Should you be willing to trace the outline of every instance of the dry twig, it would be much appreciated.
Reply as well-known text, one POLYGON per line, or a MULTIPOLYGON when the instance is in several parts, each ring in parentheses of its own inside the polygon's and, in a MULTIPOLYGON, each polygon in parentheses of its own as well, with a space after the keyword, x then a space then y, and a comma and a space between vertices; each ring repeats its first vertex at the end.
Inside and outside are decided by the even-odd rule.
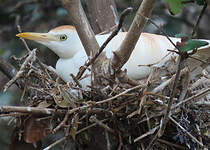
POLYGON ((24 62, 21 66, 19 71, 17 73, 4 87, 4 92, 18 79, 23 75, 25 67, 27 66, 29 62, 34 62, 36 57, 36 49, 34 49, 30 52, 29 53, 29 54, 27 58, 26 58, 24 62))

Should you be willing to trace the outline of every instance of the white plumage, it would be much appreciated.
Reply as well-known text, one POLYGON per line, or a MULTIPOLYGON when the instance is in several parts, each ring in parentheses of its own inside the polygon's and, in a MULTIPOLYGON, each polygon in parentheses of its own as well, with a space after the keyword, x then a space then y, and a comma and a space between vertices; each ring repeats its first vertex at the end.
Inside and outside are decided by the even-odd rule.
MULTIPOLYGON (((51 30, 47 33, 37 33, 27 32, 18 34, 17 36, 27 39, 33 40, 46 46, 57 54, 61 58, 57 61, 56 68, 56 72, 61 78, 67 82, 72 81, 70 74, 71 73, 75 75, 78 73, 80 66, 84 65, 85 61, 87 60, 87 56, 85 52, 84 48, 74 27, 66 25, 68 26, 62 26, 55 28, 51 30)), ((171 55, 175 55, 177 54, 167 51, 169 49, 174 50, 174 46, 170 43, 166 37, 159 35, 147 33, 142 33, 137 43, 135 48, 126 64, 121 69, 127 69, 127 73, 130 78, 135 79, 140 79, 145 77, 151 72, 151 67, 145 65, 155 64, 157 66, 163 65, 166 61, 170 59, 171 55)), ((112 52, 118 49, 121 43, 126 35, 126 32, 121 32, 112 39, 105 49, 106 56, 109 58, 112 56, 112 52)), ((209 45, 200 48, 198 53, 202 58, 205 57, 205 59, 210 57, 210 46, 209 45)), ((97 42, 102 45, 104 41, 108 38, 109 34, 104 35, 96 35, 97 42)), ((82 85, 90 85, 90 78, 86 78, 83 80, 81 82, 82 85)), ((175 43, 181 40, 178 38, 169 38, 175 43)), ((206 41, 210 43, 207 39, 206 41)))

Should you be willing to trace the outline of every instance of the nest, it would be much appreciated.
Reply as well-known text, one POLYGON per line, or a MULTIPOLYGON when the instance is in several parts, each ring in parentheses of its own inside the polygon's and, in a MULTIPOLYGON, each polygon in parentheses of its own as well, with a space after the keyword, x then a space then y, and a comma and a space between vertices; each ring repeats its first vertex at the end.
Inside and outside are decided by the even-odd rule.
MULTIPOLYGON (((24 106, 1 106, 1 115, 18 116, 20 122, 16 127, 14 134, 16 137, 22 133, 22 142, 31 143, 36 147, 40 141, 50 134, 55 134, 59 131, 66 133, 63 137, 47 147, 50 148, 59 143, 67 139, 68 137, 78 145, 85 145, 90 147, 97 143, 97 138, 102 138, 106 140, 101 140, 101 149, 108 149, 106 143, 110 143, 109 148, 114 149, 136 148, 148 149, 149 146, 153 145, 152 149, 198 149, 210 147, 209 134, 209 104, 210 82, 208 73, 203 70, 203 75, 194 81, 190 80, 190 75, 189 68, 186 67, 181 70, 180 76, 177 80, 174 74, 168 70, 166 78, 161 78, 160 69, 154 69, 148 78, 138 81, 139 85, 135 85, 113 81, 112 86, 108 85, 99 89, 99 88, 90 87, 86 89, 79 87, 77 83, 64 83, 55 73, 53 69, 43 64, 36 56, 36 48, 25 56, 18 60, 21 65, 17 75, 5 86, 5 90, 12 84, 19 80, 24 83, 21 101, 24 99, 24 106), (173 89, 174 81, 177 81, 177 88, 173 89), (168 117, 165 122, 164 117, 167 112, 168 117), (165 129, 161 127, 165 125, 165 129)), ((11 143, 14 148, 14 141, 18 139, 14 137, 11 143)))

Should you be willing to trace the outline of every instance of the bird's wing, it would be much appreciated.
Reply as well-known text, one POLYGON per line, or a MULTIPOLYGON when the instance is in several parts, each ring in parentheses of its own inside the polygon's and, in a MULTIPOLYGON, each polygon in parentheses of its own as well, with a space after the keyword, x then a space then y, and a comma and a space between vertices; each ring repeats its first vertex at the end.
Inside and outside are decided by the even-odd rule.
MULTIPOLYGON (((57 61, 56 66, 56 71, 59 76, 65 81, 67 82, 71 81, 72 82, 73 80, 70 74, 73 74, 75 77, 79 71, 79 68, 84 65, 88 58, 84 50, 83 51, 79 51, 79 52, 75 54, 75 56, 70 59, 63 59, 61 58, 57 61)), ((85 86, 90 85, 91 80, 90 76, 86 78, 85 78, 80 81, 81 85, 83 85, 83 87, 87 87, 85 86)), ((84 75, 90 74, 90 73, 87 69, 86 72, 85 71, 84 75)))
MULTIPOLYGON (((171 57, 170 56, 168 51, 166 50, 169 49, 173 50, 174 46, 170 43, 166 37, 159 35, 147 33, 142 33, 129 59, 125 65, 124 64, 123 69, 126 69, 129 77, 133 79, 140 79, 146 77, 150 72, 150 67, 152 64, 160 66, 171 57)), ((126 35, 126 32, 119 32, 118 35, 113 38, 110 42, 105 49, 106 54, 109 59, 112 55, 112 51, 116 51, 120 46, 124 39, 126 35)), ((96 38, 100 46, 107 39, 109 35, 100 35, 96 36, 96 38)), ((171 38, 171 40, 175 43, 181 39, 175 38, 171 38)))
POLYGON ((207 40, 201 39, 199 40, 205 41, 209 43, 209 45, 204 46, 199 48, 196 54, 195 55, 195 56, 200 58, 200 59, 208 61, 208 63, 210 63, 210 40, 207 40))

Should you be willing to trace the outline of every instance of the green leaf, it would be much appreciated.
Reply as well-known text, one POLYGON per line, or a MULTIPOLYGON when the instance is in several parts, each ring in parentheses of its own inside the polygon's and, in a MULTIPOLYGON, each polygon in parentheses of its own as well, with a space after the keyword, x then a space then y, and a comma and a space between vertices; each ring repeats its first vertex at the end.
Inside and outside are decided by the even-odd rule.
POLYGON ((209 44, 208 42, 204 41, 190 39, 190 41, 189 39, 184 47, 180 47, 180 51, 181 50, 185 52, 196 49, 209 44))
POLYGON ((183 2, 187 0, 165 0, 165 2, 169 4, 170 10, 174 15, 178 14, 180 11, 181 13, 181 11, 184 7, 184 6, 183 2))

